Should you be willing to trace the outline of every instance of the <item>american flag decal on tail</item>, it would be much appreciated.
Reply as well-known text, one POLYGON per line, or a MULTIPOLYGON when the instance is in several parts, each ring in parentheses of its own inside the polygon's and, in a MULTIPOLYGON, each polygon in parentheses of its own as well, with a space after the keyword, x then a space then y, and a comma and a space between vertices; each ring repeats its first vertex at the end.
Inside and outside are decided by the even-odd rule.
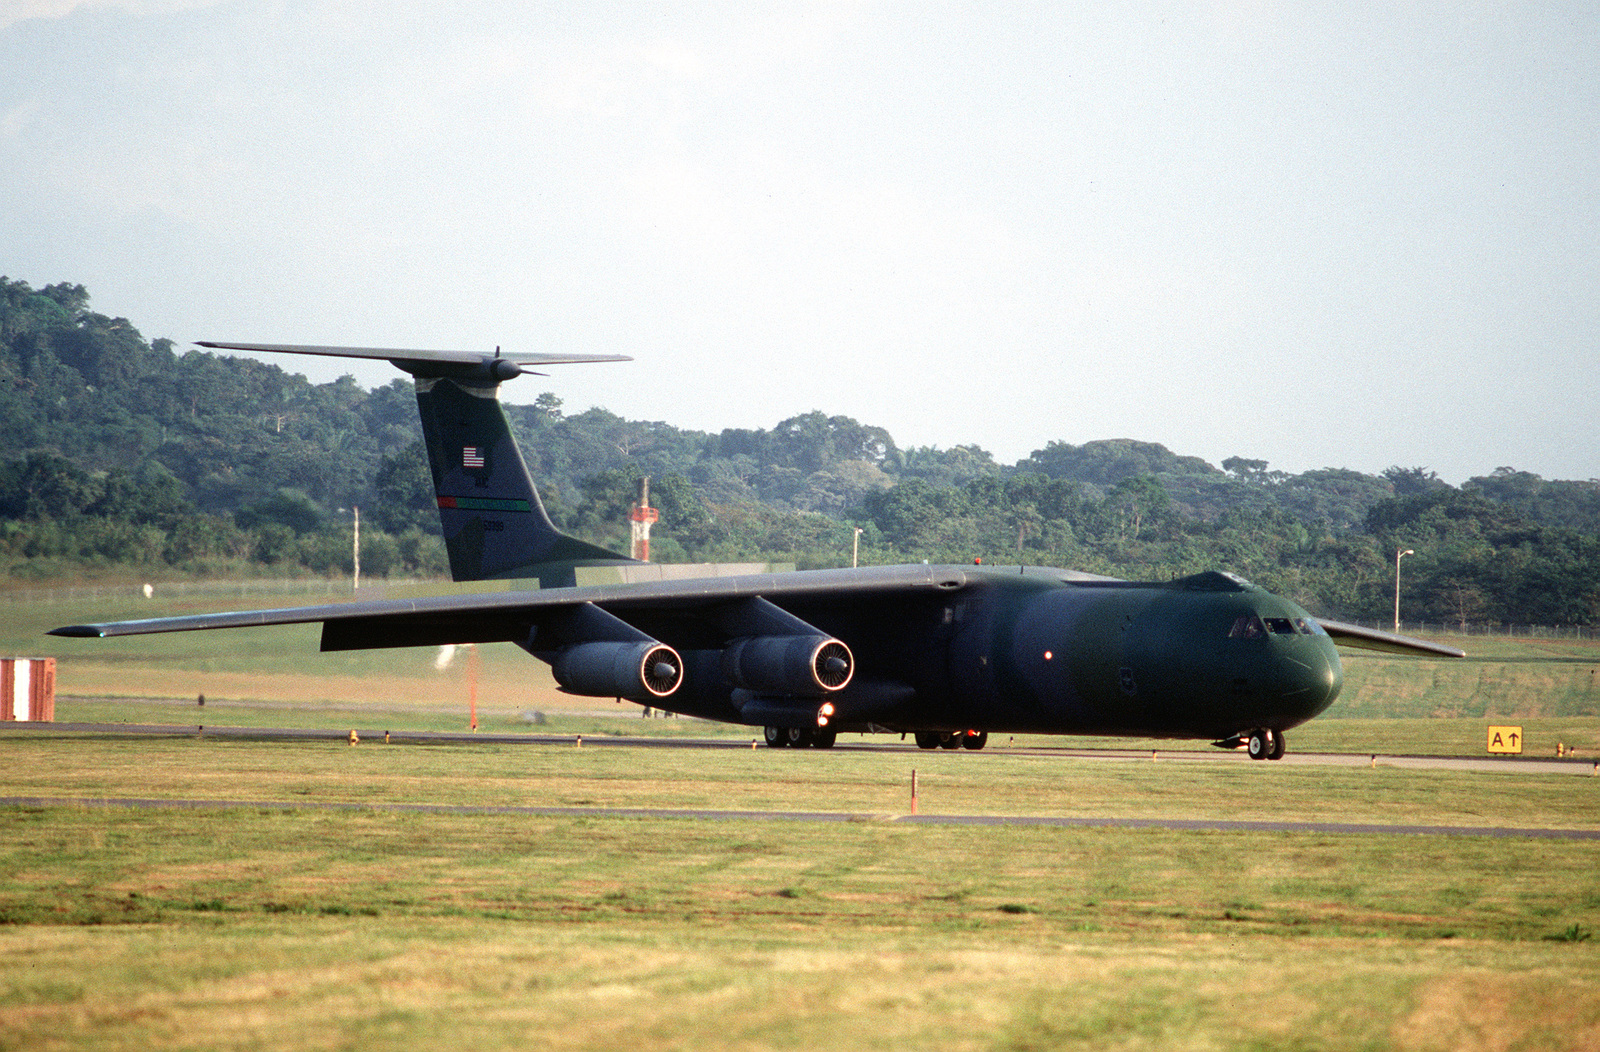
POLYGON ((464 468, 481 468, 485 466, 484 454, 481 447, 470 447, 463 447, 462 456, 462 463, 464 468))

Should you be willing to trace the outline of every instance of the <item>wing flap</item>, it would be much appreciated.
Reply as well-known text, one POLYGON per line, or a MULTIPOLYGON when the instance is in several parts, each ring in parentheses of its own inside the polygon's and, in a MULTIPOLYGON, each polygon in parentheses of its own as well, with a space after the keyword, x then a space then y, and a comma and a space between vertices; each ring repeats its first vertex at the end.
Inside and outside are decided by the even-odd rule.
POLYGON ((532 620, 482 611, 457 611, 453 612, 413 614, 376 614, 324 620, 320 646, 322 652, 456 644, 527 641, 532 633, 532 620))

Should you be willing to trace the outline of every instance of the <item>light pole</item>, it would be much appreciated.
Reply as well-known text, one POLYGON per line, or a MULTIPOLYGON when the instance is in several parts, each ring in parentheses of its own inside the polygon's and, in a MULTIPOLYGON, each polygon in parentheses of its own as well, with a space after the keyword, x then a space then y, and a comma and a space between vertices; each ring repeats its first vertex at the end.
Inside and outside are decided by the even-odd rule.
POLYGON ((1400 562, 1403 557, 1415 554, 1414 549, 1397 550, 1395 561, 1395 588, 1394 611, 1394 633, 1399 635, 1400 617, 1399 611, 1400 597, 1400 562))
POLYGON ((859 549, 859 539, 863 531, 862 527, 853 527, 853 535, 852 569, 858 566, 859 549))
MULTIPOLYGON (((353 591, 359 591, 360 571, 360 530, 359 507, 352 506, 353 524, 352 541, 353 591)), ((341 507, 337 510, 342 513, 345 509, 341 507)))

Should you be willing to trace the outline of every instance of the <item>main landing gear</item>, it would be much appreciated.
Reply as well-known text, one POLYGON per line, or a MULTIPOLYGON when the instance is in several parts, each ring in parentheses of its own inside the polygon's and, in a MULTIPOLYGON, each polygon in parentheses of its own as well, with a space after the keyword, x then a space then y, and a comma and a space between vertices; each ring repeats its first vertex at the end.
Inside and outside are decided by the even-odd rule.
MULTIPOLYGON (((837 732, 831 729, 789 728, 766 726, 763 731, 766 745, 773 748, 831 748, 836 744, 837 732)), ((967 730, 955 732, 941 731, 915 732, 916 745, 921 749, 982 750, 988 741, 988 731, 967 730)))
POLYGON ((767 746, 775 748, 787 747, 798 748, 832 748, 835 744, 838 732, 827 729, 786 728, 768 726, 763 729, 767 746))
POLYGON ((940 748, 953 750, 959 748, 971 750, 980 750, 987 744, 988 732, 969 730, 963 732, 915 732, 914 736, 917 746, 922 749, 931 749, 940 748))

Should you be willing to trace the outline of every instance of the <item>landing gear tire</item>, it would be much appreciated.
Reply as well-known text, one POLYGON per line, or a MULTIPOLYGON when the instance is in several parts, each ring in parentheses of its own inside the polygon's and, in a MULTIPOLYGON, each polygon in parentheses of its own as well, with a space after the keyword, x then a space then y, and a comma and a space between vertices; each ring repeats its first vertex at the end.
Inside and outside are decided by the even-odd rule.
POLYGON ((940 743, 939 735, 935 732, 915 732, 914 737, 918 748, 928 750, 934 749, 938 747, 940 743))
POLYGON ((1254 760, 1279 760, 1286 752, 1286 740, 1282 732, 1265 729, 1259 729, 1250 734, 1247 745, 1249 757, 1254 760))
POLYGON ((952 750, 960 748, 963 735, 959 733, 944 733, 939 736, 938 746, 943 749, 952 750))
POLYGON ((787 743, 792 748, 804 748, 810 746, 813 742, 813 732, 806 728, 790 728, 785 731, 787 743))
POLYGON ((961 739, 961 746, 968 750, 981 750, 986 744, 988 736, 988 732, 970 732, 963 735, 961 739))
POLYGON ((768 747, 777 748, 785 747, 789 744, 785 729, 767 725, 764 729, 765 742, 768 747))
POLYGON ((812 747, 822 749, 832 748, 835 744, 837 737, 837 732, 830 730, 818 730, 813 733, 811 743, 812 747))

